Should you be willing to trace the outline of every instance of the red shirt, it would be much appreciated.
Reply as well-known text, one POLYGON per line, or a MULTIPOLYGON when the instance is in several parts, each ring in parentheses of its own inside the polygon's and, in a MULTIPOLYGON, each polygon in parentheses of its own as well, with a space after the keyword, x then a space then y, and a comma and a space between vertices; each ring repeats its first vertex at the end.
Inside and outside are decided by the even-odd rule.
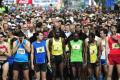
MULTIPOLYGON (((120 54, 120 46, 117 41, 113 40, 112 36, 110 36, 108 37, 108 41, 109 51, 110 49, 109 54, 120 54)), ((116 37, 120 39, 120 34, 117 34, 116 37)))

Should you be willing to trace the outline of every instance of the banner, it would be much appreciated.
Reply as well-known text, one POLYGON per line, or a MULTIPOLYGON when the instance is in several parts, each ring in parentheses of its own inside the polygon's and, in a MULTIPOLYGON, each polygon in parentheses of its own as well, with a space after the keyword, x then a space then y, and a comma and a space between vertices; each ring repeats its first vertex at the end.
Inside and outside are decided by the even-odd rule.
POLYGON ((32 0, 17 0, 17 3, 20 4, 32 4, 32 0))
POLYGON ((50 0, 32 0, 32 3, 35 4, 46 4, 50 3, 50 0))
POLYGON ((4 3, 7 4, 15 4, 16 2, 16 0, 4 0, 4 3))
POLYGON ((60 8, 63 4, 62 0, 32 0, 32 3, 36 5, 47 6, 49 6, 51 4, 57 8, 60 8))

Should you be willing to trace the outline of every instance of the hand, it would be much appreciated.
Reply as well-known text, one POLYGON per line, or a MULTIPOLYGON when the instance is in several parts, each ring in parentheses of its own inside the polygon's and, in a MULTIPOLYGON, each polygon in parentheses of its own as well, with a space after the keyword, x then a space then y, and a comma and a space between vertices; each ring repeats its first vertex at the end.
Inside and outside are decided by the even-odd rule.
POLYGON ((120 46, 120 39, 118 39, 118 43, 120 46))
POLYGON ((24 44, 24 37, 22 37, 22 44, 24 44))
POLYGON ((87 66, 87 62, 86 61, 83 65, 83 69, 84 68, 87 66))
POLYGON ((33 71, 34 69, 34 65, 32 63, 31 67, 33 71))
POLYGON ((50 67, 51 67, 51 63, 49 62, 46 64, 50 67))

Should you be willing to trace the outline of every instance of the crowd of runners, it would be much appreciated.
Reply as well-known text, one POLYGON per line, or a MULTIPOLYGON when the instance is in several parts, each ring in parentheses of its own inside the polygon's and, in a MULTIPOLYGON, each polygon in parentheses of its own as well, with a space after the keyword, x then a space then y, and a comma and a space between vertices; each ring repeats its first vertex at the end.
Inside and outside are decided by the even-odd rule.
POLYGON ((94 6, 88 8, 83 11, 81 11, 66 9, 57 10, 52 8, 52 5, 47 11, 39 7, 32 7, 26 8, 19 6, 13 6, 8 9, 8 13, 4 13, 5 9, 1 7, 0 12, 1 16, 0 17, 0 57, 1 79, 4 80, 57 80, 59 77, 59 80, 112 80, 112 75, 114 67, 116 68, 116 74, 113 80, 120 80, 120 33, 119 35, 120 27, 119 29, 120 24, 120 20, 119 13, 112 11, 102 11, 102 9, 98 7, 92 7, 94 6))

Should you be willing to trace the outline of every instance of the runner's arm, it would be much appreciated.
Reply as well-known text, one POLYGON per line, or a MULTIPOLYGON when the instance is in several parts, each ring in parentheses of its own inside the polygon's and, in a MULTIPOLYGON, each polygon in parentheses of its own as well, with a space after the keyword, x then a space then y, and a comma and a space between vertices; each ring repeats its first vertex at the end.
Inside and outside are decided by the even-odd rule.
POLYGON ((102 45, 101 39, 100 39, 97 44, 98 44, 98 61, 100 59, 102 51, 102 47, 101 43, 102 45))
POLYGON ((89 41, 85 40, 84 52, 85 59, 84 57, 84 60, 86 64, 87 62, 87 54, 88 42, 89 41))
POLYGON ((50 62, 50 56, 49 45, 49 40, 46 41, 46 45, 47 55, 48 61, 50 64, 51 60, 50 62))
POLYGON ((63 46, 62 44, 63 51, 63 55, 65 60, 67 60, 67 57, 65 47, 65 39, 62 38, 62 42, 63 46))
POLYGON ((108 36, 106 39, 106 55, 107 63, 109 63, 108 60, 108 50, 109 49, 108 45, 109 47, 108 42, 108 36))
POLYGON ((16 41, 14 41, 13 44, 12 54, 15 54, 18 49, 20 43, 16 44, 16 41))
POLYGON ((30 42, 26 40, 26 44, 25 45, 23 44, 24 47, 26 51, 30 53, 31 49, 30 46, 30 42))
POLYGON ((9 57, 10 55, 11 57, 11 53, 10 48, 7 44, 6 47, 7 45, 7 51, 3 54, 9 57))
POLYGON ((34 65, 34 48, 32 44, 31 47, 31 64, 34 65))

